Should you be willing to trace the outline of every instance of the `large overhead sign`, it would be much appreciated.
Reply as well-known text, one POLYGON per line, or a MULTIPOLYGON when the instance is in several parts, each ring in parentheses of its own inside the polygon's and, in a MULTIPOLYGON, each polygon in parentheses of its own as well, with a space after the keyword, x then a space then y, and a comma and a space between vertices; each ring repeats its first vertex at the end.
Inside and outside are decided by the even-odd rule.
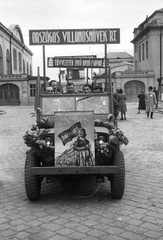
POLYGON ((104 58, 62 58, 51 57, 47 58, 47 67, 52 68, 81 68, 79 67, 86 68, 104 68, 105 66, 105 62, 104 58))
POLYGON ((55 58, 95 58, 98 56, 96 55, 78 55, 74 56, 55 56, 55 58))
POLYGON ((118 28, 114 28, 109 29, 78 29, 74 30, 70 29, 60 30, 29 30, 29 44, 32 45, 56 45, 71 44, 69 45, 76 44, 116 44, 120 43, 120 29, 118 28))

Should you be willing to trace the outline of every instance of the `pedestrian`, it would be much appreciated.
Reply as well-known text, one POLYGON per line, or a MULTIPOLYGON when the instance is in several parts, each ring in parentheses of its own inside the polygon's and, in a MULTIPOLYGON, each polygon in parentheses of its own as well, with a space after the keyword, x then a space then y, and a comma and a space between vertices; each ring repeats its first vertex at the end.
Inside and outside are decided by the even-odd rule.
POLYGON ((146 108, 147 118, 149 118, 149 114, 150 114, 150 118, 153 119, 154 107, 155 104, 157 104, 156 97, 155 93, 151 91, 154 89, 152 88, 154 87, 150 86, 148 87, 148 91, 145 95, 146 108))
POLYGON ((119 91, 117 95, 117 101, 119 105, 119 109, 121 114, 121 119, 119 120, 124 120, 122 119, 126 120, 126 113, 127 109, 126 102, 127 97, 126 99, 126 95, 121 88, 120 90, 119 88, 119 91))
POLYGON ((75 88, 74 83, 67 83, 66 88, 67 92, 64 94, 75 94, 79 92, 75 91, 75 88))
POLYGON ((119 92, 119 89, 117 89, 113 94, 114 99, 117 101, 117 96, 119 92))
POLYGON ((154 87, 153 92, 155 93, 156 97, 156 108, 158 108, 158 90, 156 90, 156 87, 154 87))
POLYGON ((145 110, 146 108, 145 99, 145 95, 143 90, 142 89, 140 93, 137 97, 139 98, 138 109, 138 113, 136 114, 140 114, 140 110, 145 110))
POLYGON ((83 87, 83 93, 91 93, 92 89, 91 85, 89 84, 84 84, 83 87))
POLYGON ((46 93, 49 94, 53 94, 53 90, 51 86, 47 86, 46 89, 46 93))
POLYGON ((163 104, 163 93, 161 93, 161 104, 163 104))
POLYGON ((97 85, 93 87, 92 92, 95 93, 103 93, 103 89, 102 86, 98 85, 97 85))
POLYGON ((51 80, 50 79, 49 84, 52 88, 53 90, 52 94, 61 94, 60 91, 59 87, 58 89, 58 84, 56 80, 51 80))

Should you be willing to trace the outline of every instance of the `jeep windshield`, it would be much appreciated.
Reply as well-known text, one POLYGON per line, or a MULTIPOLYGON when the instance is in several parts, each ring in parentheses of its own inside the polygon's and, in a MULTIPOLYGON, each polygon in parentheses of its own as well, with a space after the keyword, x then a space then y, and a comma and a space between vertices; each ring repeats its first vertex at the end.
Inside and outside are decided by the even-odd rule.
POLYGON ((90 96, 84 94, 80 96, 64 95, 65 94, 61 95, 52 95, 54 96, 49 95, 45 97, 45 95, 41 97, 41 106, 42 114, 45 115, 54 115, 54 112, 63 111, 67 112, 68 111, 94 111, 94 114, 108 114, 109 112, 109 99, 108 101, 109 96, 107 94, 101 95, 94 95, 90 96))

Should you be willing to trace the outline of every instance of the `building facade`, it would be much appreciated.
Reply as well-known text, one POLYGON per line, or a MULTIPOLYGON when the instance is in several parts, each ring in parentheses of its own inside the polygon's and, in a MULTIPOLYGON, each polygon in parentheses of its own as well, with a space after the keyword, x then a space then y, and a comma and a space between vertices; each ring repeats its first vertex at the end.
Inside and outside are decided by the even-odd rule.
POLYGON ((35 86, 36 80, 30 77, 32 74, 32 59, 33 53, 26 46, 24 42, 22 31, 18 25, 10 25, 8 29, 0 22, 0 106, 5 105, 24 105, 33 104, 34 102, 35 90, 35 86))
POLYGON ((163 8, 158 10, 157 10, 151 15, 146 17, 145 21, 144 21, 136 28, 134 28, 134 39, 131 41, 134 45, 134 62, 135 72, 142 71, 146 71, 153 70, 155 75, 154 82, 154 86, 158 87, 159 91, 161 91, 161 83, 163 71, 163 8))

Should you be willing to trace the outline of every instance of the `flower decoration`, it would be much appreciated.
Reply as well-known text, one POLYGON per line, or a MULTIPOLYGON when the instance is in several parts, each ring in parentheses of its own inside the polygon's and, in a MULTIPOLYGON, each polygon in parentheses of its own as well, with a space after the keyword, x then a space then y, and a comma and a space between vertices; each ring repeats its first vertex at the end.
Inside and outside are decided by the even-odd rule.
POLYGON ((43 128, 47 129, 52 128, 54 127, 54 123, 49 120, 49 117, 45 118, 41 118, 43 119, 41 121, 37 121, 37 125, 39 129, 43 128))
MULTIPOLYGON (((54 164, 54 151, 55 147, 49 142, 44 140, 43 137, 51 130, 47 129, 50 128, 54 127, 54 123, 50 122, 49 118, 43 118, 40 122, 37 121, 37 125, 33 125, 31 129, 27 131, 23 137, 25 144, 29 147, 31 147, 40 158, 43 164, 47 166, 49 165, 50 166, 54 164)), ((120 145, 125 144, 126 146, 129 142, 128 138, 124 135, 122 131, 111 121, 109 121, 103 122, 98 119, 97 118, 94 122, 95 127, 96 126, 102 126, 107 128, 108 130, 108 134, 109 136, 106 142, 102 140, 101 141, 95 140, 95 145, 96 159, 99 159, 97 165, 108 165, 113 151, 119 149, 120 145)))
MULTIPOLYGON (((102 145, 100 145, 101 152, 108 154, 109 150, 114 150, 118 149, 120 145, 125 144, 126 146, 129 142, 128 138, 124 135, 124 133, 113 123, 115 122, 109 121, 103 122, 98 119, 96 120, 95 121, 95 126, 103 126, 105 127, 110 131, 108 132, 109 136, 107 143, 106 141, 104 148, 102 143, 102 145)), ((96 145, 97 149, 99 147, 97 143, 96 145)))
POLYGON ((123 144, 127 145, 129 142, 128 138, 125 136, 124 135, 122 131, 118 128, 114 128, 110 130, 109 133, 109 139, 108 144, 109 144, 108 146, 114 150, 117 148, 119 148, 119 146, 123 144))
POLYGON ((49 143, 42 139, 43 136, 49 132, 49 130, 45 129, 40 129, 35 125, 33 125, 31 129, 27 131, 26 132, 24 136, 23 137, 23 138, 25 142, 28 147, 31 147, 39 149, 43 149, 47 148, 49 149, 51 149, 49 148, 54 149, 54 146, 51 146, 49 143))

